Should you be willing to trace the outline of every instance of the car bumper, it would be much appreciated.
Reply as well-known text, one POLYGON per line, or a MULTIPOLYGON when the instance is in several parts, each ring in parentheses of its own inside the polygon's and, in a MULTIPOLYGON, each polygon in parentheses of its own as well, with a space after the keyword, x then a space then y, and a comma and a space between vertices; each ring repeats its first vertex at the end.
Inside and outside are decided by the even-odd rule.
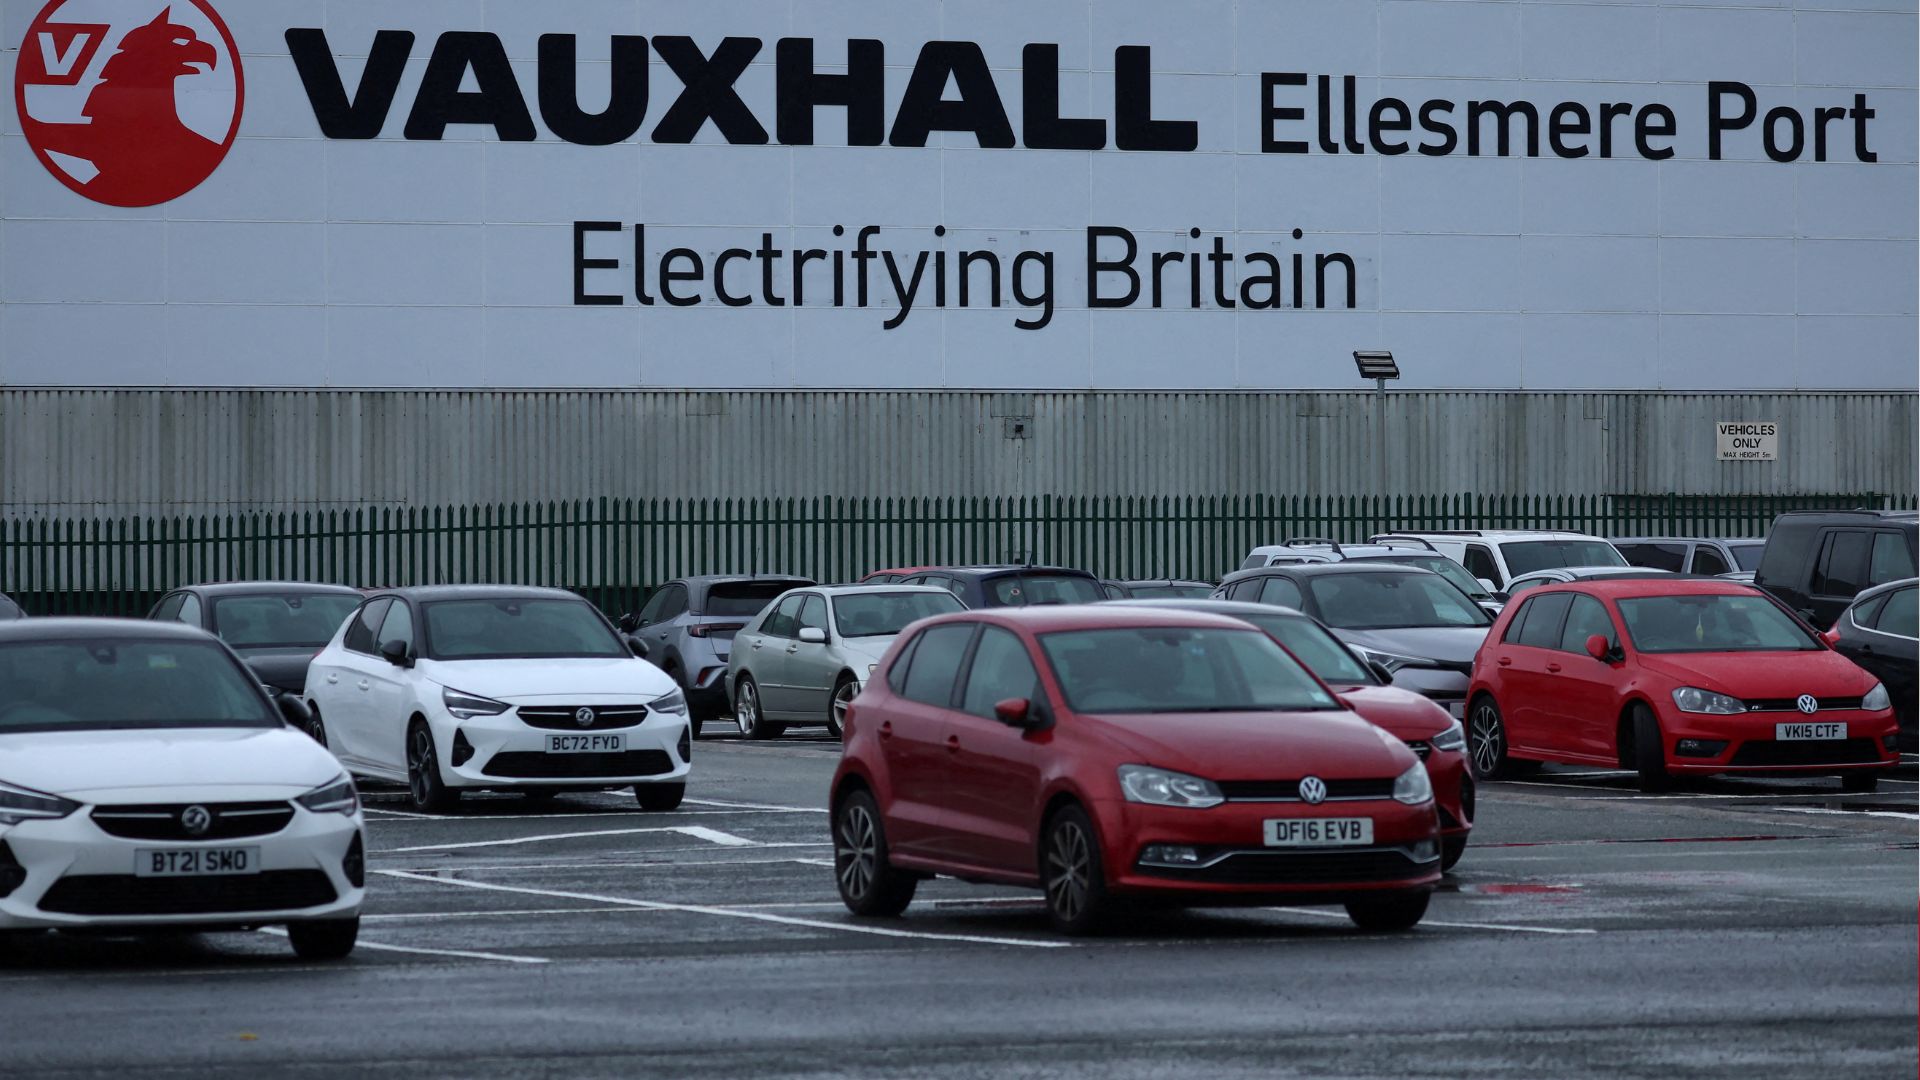
POLYGON ((1891 768, 1899 764, 1898 725, 1892 710, 1873 713, 1855 710, 1823 712, 1810 716, 1794 712, 1773 712, 1723 716, 1684 713, 1666 708, 1659 717, 1668 772, 1681 774, 1824 775, 1891 768), (1845 739, 1777 740, 1776 724, 1837 723, 1846 725, 1845 739), (1684 741, 1709 744, 1681 752, 1684 741))
POLYGON ((1453 719, 1463 721, 1470 680, 1467 674, 1449 669, 1406 667, 1394 673, 1393 686, 1420 694, 1446 710, 1453 719))
POLYGON ((316 814, 298 808, 286 827, 271 835, 198 842, 129 839, 108 834, 91 821, 88 807, 57 821, 30 821, 0 829, 0 890, 18 882, 0 901, 0 929, 148 928, 268 925, 356 916, 364 899, 364 840, 359 847, 358 885, 346 865, 364 826, 360 815, 316 814), (257 874, 190 878, 141 878, 134 875, 142 851, 245 848, 258 850, 257 874), (266 906, 235 907, 246 898, 259 898, 266 906))
MULTIPOLYGON (((623 728, 566 731, 532 727, 510 712, 496 716, 457 720, 447 715, 436 724, 435 735, 444 778, 450 788, 612 787, 636 783, 684 782, 691 769, 687 717, 651 711, 641 724, 623 728), (623 748, 618 752, 548 753, 549 735, 621 735, 623 748)), ((568 698, 568 704, 599 705, 623 702, 568 698)))
POLYGON ((1441 836, 1462 837, 1471 832, 1477 793, 1465 753, 1460 751, 1430 751, 1424 762, 1434 791, 1435 802, 1439 817, 1441 836))
POLYGON ((1121 801, 1099 804, 1103 852, 1112 891, 1189 903, 1246 902, 1261 897, 1321 898, 1316 903, 1364 893, 1429 887, 1441 879, 1437 812, 1433 803, 1411 806, 1389 801, 1331 802, 1322 804, 1234 802, 1203 810, 1157 807, 1121 801), (1265 822, 1276 818, 1372 818, 1375 842, 1367 847, 1279 848, 1265 845, 1265 822), (1143 850, 1154 845, 1190 846, 1201 856, 1198 865, 1170 866, 1143 862, 1143 850))

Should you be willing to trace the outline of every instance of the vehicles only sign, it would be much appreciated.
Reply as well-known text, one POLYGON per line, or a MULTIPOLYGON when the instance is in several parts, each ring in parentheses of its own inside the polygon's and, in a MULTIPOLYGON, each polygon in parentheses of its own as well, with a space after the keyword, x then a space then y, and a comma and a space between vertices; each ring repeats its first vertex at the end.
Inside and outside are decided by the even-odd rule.
POLYGON ((1716 431, 1718 459, 1724 461, 1772 461, 1778 458, 1779 431, 1777 423, 1769 421, 1721 421, 1716 423, 1716 431))

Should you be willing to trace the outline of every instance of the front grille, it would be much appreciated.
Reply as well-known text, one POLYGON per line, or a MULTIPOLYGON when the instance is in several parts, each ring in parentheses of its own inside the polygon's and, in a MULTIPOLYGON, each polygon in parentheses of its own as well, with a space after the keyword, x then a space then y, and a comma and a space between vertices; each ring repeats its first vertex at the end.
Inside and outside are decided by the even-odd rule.
POLYGON ((83 875, 66 877, 53 884, 38 906, 47 913, 90 916, 151 916, 232 914, 306 909, 331 903, 338 897, 326 874, 317 870, 268 871, 250 876, 143 878, 130 875, 83 875))
POLYGON ((550 779, 653 776, 671 772, 675 766, 671 756, 662 749, 625 751, 621 753, 549 754, 538 752, 507 752, 495 754, 482 770, 490 776, 521 779, 550 779))
POLYGON ((1430 743, 1423 741, 1408 741, 1407 745, 1422 761, 1426 760, 1432 752, 1433 748, 1430 743))
MULTIPOLYGON (((1263 781, 1222 781, 1218 785, 1227 801, 1278 802, 1301 802, 1298 779, 1263 781)), ((1395 781, 1391 779, 1326 779, 1327 801, 1353 801, 1391 798, 1395 781)))
POLYGON ((638 726, 644 722, 648 711, 646 705, 612 705, 608 706, 553 706, 521 707, 516 711, 519 718, 531 727, 553 730, 580 731, 619 729, 638 726), (584 727, 578 722, 577 713, 582 707, 590 710, 593 715, 592 723, 584 727))
MULTIPOLYGON (((1800 712, 1797 698, 1750 699, 1743 703, 1749 712, 1800 712)), ((1860 710, 1864 698, 1858 697, 1845 698, 1837 697, 1816 698, 1819 711, 1860 710)))
POLYGON ((1417 863, 1402 850, 1394 848, 1377 848, 1353 851, 1292 853, 1263 851, 1238 852, 1207 866, 1193 869, 1141 866, 1141 872, 1172 879, 1224 884, 1294 885, 1364 883, 1398 880, 1419 876, 1434 868, 1434 862, 1417 863))
POLYGON ((202 842, 264 836, 279 832, 290 823, 295 810, 288 801, 270 802, 177 804, 110 805, 95 808, 91 816, 96 825, 108 834, 127 839, 161 841, 202 842), (197 834, 189 833, 182 823, 182 815, 196 804, 206 810, 211 818, 207 831, 197 834))
MULTIPOLYGON (((1454 662, 1432 659, 1424 659, 1419 663, 1406 665, 1404 667, 1421 670, 1437 670, 1454 672, 1470 676, 1473 669, 1472 661, 1454 662)), ((1458 697, 1460 693, 1456 692, 1450 696, 1458 697)))
POLYGON ((1819 741, 1776 741, 1764 740, 1748 741, 1740 746, 1731 761, 1733 766, 1817 766, 1879 762, 1880 755, 1874 739, 1852 738, 1843 740, 1819 741))

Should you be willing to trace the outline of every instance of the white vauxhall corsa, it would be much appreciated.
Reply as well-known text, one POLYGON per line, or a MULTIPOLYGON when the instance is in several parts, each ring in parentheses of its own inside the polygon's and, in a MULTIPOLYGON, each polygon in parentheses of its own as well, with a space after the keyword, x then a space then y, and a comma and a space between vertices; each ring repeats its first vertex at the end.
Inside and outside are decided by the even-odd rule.
POLYGON ((414 806, 428 812, 449 812, 466 789, 508 790, 538 796, 569 790, 604 790, 632 785, 643 810, 674 810, 683 799, 691 752, 686 701, 672 678, 643 659, 645 647, 620 635, 600 612, 578 596, 561 590, 490 586, 437 586, 382 591, 370 596, 313 660, 305 683, 315 732, 353 774, 407 783, 414 806))
POLYGON ((0 623, 0 933, 56 929, 168 931, 234 930, 284 925, 296 953, 311 960, 348 956, 356 942, 366 869, 357 791, 338 761, 281 715, 243 664, 213 636, 184 626, 102 619, 48 619, 0 623))

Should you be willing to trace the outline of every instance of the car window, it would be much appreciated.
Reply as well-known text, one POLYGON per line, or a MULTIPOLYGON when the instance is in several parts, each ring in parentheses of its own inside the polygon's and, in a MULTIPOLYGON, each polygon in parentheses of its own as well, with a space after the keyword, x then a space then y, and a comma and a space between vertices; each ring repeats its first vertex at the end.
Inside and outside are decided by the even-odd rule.
POLYGON ((656 590, 648 599, 636 616, 641 625, 650 625, 659 620, 659 613, 668 599, 673 586, 669 585, 656 590))
POLYGON ((162 641, 98 638, 0 645, 0 725, 0 735, 30 731, 107 730, 200 727, 269 728, 283 726, 252 679, 222 646, 207 639, 162 641))
POLYGON ((805 594, 792 594, 781 599, 763 626, 762 632, 769 636, 791 638, 796 636, 800 608, 805 599, 805 594))
POLYGON ((193 594, 183 594, 183 603, 176 616, 177 621, 197 628, 202 626, 202 604, 198 597, 193 594))
POLYGON ((1829 532, 1821 547, 1810 586, 1811 595, 1852 597, 1862 590, 1869 544, 1869 534, 1861 530, 1836 530, 1829 532))
POLYGON ((1559 645, 1562 651, 1585 654, 1587 639, 1596 634, 1606 638, 1610 645, 1618 643, 1615 628, 1603 604, 1592 596, 1574 595, 1559 645))
POLYGON ((1529 577, 1515 580, 1509 584, 1507 592, 1510 599, 1514 596, 1524 592, 1544 585, 1557 583, 1557 579, 1546 577, 1529 577))
POLYGON ((1101 587, 1106 599, 1113 600, 1128 599, 1126 591, 1116 584, 1103 583, 1101 587))
POLYGON ((1016 634, 999 627, 984 627, 967 678, 962 707, 968 713, 988 719, 995 719, 994 706, 1002 700, 1023 699, 1037 703, 1041 697, 1037 673, 1025 645, 1016 634))
POLYGON ((1765 543, 1741 543, 1728 545, 1740 571, 1754 572, 1758 570, 1765 550, 1765 543))
POLYGON ((1378 682, 1345 644, 1312 620, 1304 616, 1276 614, 1270 616, 1260 615, 1240 616, 1279 640, 1283 646, 1325 682, 1336 685, 1370 685, 1378 682))
POLYGON ((1728 573, 1732 570, 1714 547, 1701 545, 1695 548, 1692 570, 1693 573, 1704 575, 1718 575, 1728 573))
POLYGON ((1132 597, 1140 599, 1197 599, 1209 597, 1213 590, 1209 585, 1196 583, 1192 584, 1180 584, 1135 586, 1132 591, 1132 597))
POLYGON ((1049 633, 1041 637, 1042 646, 1070 706, 1078 712, 1118 714, 1283 711, 1338 709, 1339 705, 1298 661, 1265 633, 1255 630, 1173 627, 1130 627, 1049 633))
POLYGON ((1912 638, 1920 635, 1920 627, 1917 627, 1916 602, 1917 591, 1915 587, 1908 587, 1894 591, 1876 614, 1874 628, 1880 632, 1912 638))
POLYGON ((687 611, 688 601, 688 589, 683 585, 671 584, 663 588, 660 607, 656 611, 653 622, 663 622, 676 618, 687 611))
POLYGON ((989 593, 995 603, 1004 606, 1015 606, 1092 603, 1103 599, 1097 581, 1072 575, 1036 573, 1024 573, 994 578, 988 583, 989 593))
POLYGON ((1439 576, 1423 571, 1409 570, 1402 572, 1333 574, 1310 578, 1305 585, 1315 601, 1321 621, 1332 627, 1355 630, 1455 626, 1487 626, 1491 621, 1484 610, 1439 576))
POLYGON ((1866 588, 1915 576, 1915 562, 1902 533, 1887 531, 1875 531, 1873 537, 1866 588))
POLYGON ((585 658, 627 658, 633 655, 594 607, 582 600, 529 597, 502 597, 478 599, 438 601, 422 604, 419 654, 438 660, 585 658))
POLYGON ((1502 555, 1510 572, 1517 575, 1539 570, 1575 566, 1627 566, 1626 561, 1612 544, 1596 539, 1570 539, 1512 542, 1500 545, 1502 555))
POLYGON ((1297 609, 1303 606, 1303 595, 1299 585, 1287 577, 1268 577, 1261 583, 1258 599, 1260 603, 1297 609))
POLYGON ((805 594, 803 602, 798 618, 796 629, 818 629, 825 632, 827 628, 826 602, 819 594, 805 594))
POLYGON ((374 654, 376 632, 384 618, 388 607, 392 602, 391 597, 383 597, 367 602, 353 620, 343 640, 343 646, 349 650, 365 654, 374 654))
POLYGON ((1813 651, 1822 648, 1799 623, 1769 599, 1761 595, 1687 594, 1622 599, 1618 602, 1629 635, 1638 650, 1648 653, 1730 652, 1749 651, 1813 651))
POLYGON ((411 650, 414 642, 414 632, 412 613, 409 605, 401 601, 395 601, 391 606, 377 636, 377 651, 383 652, 390 643, 397 643, 411 650))
POLYGON ((236 648, 317 648, 327 643, 342 624, 359 606, 358 596, 343 594, 304 595, 296 594, 263 594, 215 598, 211 606, 213 628, 220 638, 236 648))
POLYGON ((915 637, 905 644, 887 672, 887 685, 894 694, 903 694, 906 676, 919 643, 919 637, 915 637))
POLYGON ((1410 553, 1391 557, 1373 556, 1362 561, 1385 562, 1419 567, 1439 574, 1476 601, 1493 599, 1487 591, 1464 566, 1443 555, 1410 553))
POLYGON ((148 618, 157 621, 175 621, 178 613, 186 597, 185 593, 175 593, 163 599, 155 608, 148 618))
POLYGON ((1886 593, 1858 603, 1851 609, 1850 616, 1855 625, 1867 628, 1874 627, 1881 610, 1893 594, 1886 593))
POLYGON ((891 636, 899 633, 908 625, 923 618, 965 610, 964 606, 950 594, 901 591, 838 596, 833 602, 833 617, 842 638, 857 638, 891 636))
POLYGON ((963 622, 932 627, 919 636, 900 694, 910 700, 945 708, 951 707, 956 678, 967 647, 976 629, 975 624, 963 622))
POLYGON ((1501 574, 1490 550, 1482 545, 1467 545, 1462 556, 1462 563, 1471 575, 1478 579, 1483 579, 1493 582, 1497 587, 1506 580, 1501 574))
POLYGON ((1559 648, 1563 620, 1571 604, 1572 593, 1550 593, 1531 598, 1528 603, 1527 620, 1515 643, 1522 646, 1550 649, 1559 648))
POLYGON ((1678 573, 1685 569, 1687 545, 1680 543, 1635 542, 1615 544, 1616 551, 1631 565, 1665 570, 1678 573))
POLYGON ((701 609, 697 614, 709 616, 755 616, 770 603, 793 589, 806 587, 812 582, 788 579, 717 583, 709 587, 701 609))

